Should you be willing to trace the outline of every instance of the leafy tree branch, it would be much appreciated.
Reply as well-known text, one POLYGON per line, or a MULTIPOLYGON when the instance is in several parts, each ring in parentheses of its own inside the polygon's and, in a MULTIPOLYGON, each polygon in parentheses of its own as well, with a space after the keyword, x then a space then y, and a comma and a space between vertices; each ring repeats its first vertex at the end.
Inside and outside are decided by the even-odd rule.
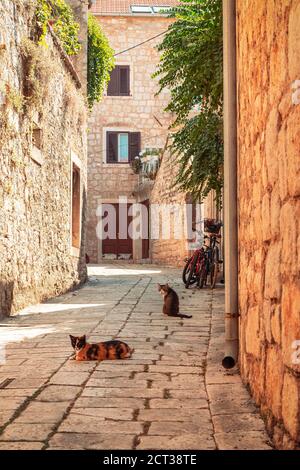
POLYGON ((202 200, 212 189, 216 191, 217 200, 220 204, 221 192, 223 183, 222 164, 223 159, 222 112, 223 97, 222 64, 223 47, 222 40, 222 2, 218 0, 182 0, 180 6, 174 9, 172 15, 175 19, 159 47, 161 58, 157 71, 154 76, 159 77, 160 91, 167 87, 171 93, 171 98, 166 110, 175 114, 175 118, 172 126, 173 130, 172 148, 179 167, 176 183, 178 189, 189 192, 196 198, 202 200))

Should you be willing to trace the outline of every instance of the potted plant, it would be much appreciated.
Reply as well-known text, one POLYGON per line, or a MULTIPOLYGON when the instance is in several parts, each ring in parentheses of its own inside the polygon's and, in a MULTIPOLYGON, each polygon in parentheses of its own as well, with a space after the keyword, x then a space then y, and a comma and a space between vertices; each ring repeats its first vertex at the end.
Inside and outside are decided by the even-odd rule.
POLYGON ((136 156, 131 162, 131 165, 132 169, 135 174, 139 174, 142 166, 140 156, 136 156))
POLYGON ((161 150, 160 148, 147 148, 140 154, 141 156, 141 170, 143 175, 148 178, 152 180, 154 180, 158 171, 160 162, 161 150))

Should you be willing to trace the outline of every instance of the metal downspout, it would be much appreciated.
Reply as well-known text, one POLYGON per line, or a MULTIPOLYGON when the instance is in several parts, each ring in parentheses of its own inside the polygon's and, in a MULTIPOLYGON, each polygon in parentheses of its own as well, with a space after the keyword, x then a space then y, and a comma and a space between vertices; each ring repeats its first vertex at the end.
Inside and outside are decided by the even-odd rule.
POLYGON ((229 369, 235 366, 238 359, 239 340, 238 321, 238 236, 237 232, 238 228, 237 219, 237 88, 236 65, 236 0, 223 0, 223 38, 224 80, 224 231, 225 253, 225 354, 222 364, 224 368, 229 369))

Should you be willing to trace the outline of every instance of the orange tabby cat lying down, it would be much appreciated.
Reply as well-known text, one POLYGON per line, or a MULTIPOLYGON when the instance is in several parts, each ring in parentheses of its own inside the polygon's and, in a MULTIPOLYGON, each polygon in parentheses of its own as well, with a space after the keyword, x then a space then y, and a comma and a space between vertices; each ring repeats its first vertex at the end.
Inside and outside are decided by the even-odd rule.
POLYGON ((86 343, 86 335, 80 337, 76 337, 69 335, 71 340, 71 344, 75 351, 75 356, 72 358, 78 361, 86 361, 93 360, 100 361, 108 359, 108 360, 123 359, 130 358, 135 349, 129 347, 126 343, 117 340, 113 340, 99 343, 86 343))

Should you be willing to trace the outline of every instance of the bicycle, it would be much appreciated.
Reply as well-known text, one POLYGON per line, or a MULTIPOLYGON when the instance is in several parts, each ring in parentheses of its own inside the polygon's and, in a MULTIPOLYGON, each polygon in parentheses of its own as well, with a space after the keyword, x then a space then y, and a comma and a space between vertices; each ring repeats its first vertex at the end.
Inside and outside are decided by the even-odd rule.
POLYGON ((191 284, 199 283, 200 273, 202 270, 205 257, 205 252, 203 246, 202 248, 197 249, 191 257, 186 259, 186 263, 183 271, 182 278, 183 282, 188 289, 191 284))
POLYGON ((182 278, 186 288, 197 282, 199 288, 203 288, 207 283, 207 278, 210 274, 210 285, 212 289, 215 287, 220 263, 221 263, 219 255, 218 240, 221 236, 219 233, 222 223, 213 219, 204 219, 204 231, 210 234, 204 236, 203 246, 195 251, 191 257, 187 259, 183 272, 182 278), (204 243, 209 238, 209 247, 204 243))

